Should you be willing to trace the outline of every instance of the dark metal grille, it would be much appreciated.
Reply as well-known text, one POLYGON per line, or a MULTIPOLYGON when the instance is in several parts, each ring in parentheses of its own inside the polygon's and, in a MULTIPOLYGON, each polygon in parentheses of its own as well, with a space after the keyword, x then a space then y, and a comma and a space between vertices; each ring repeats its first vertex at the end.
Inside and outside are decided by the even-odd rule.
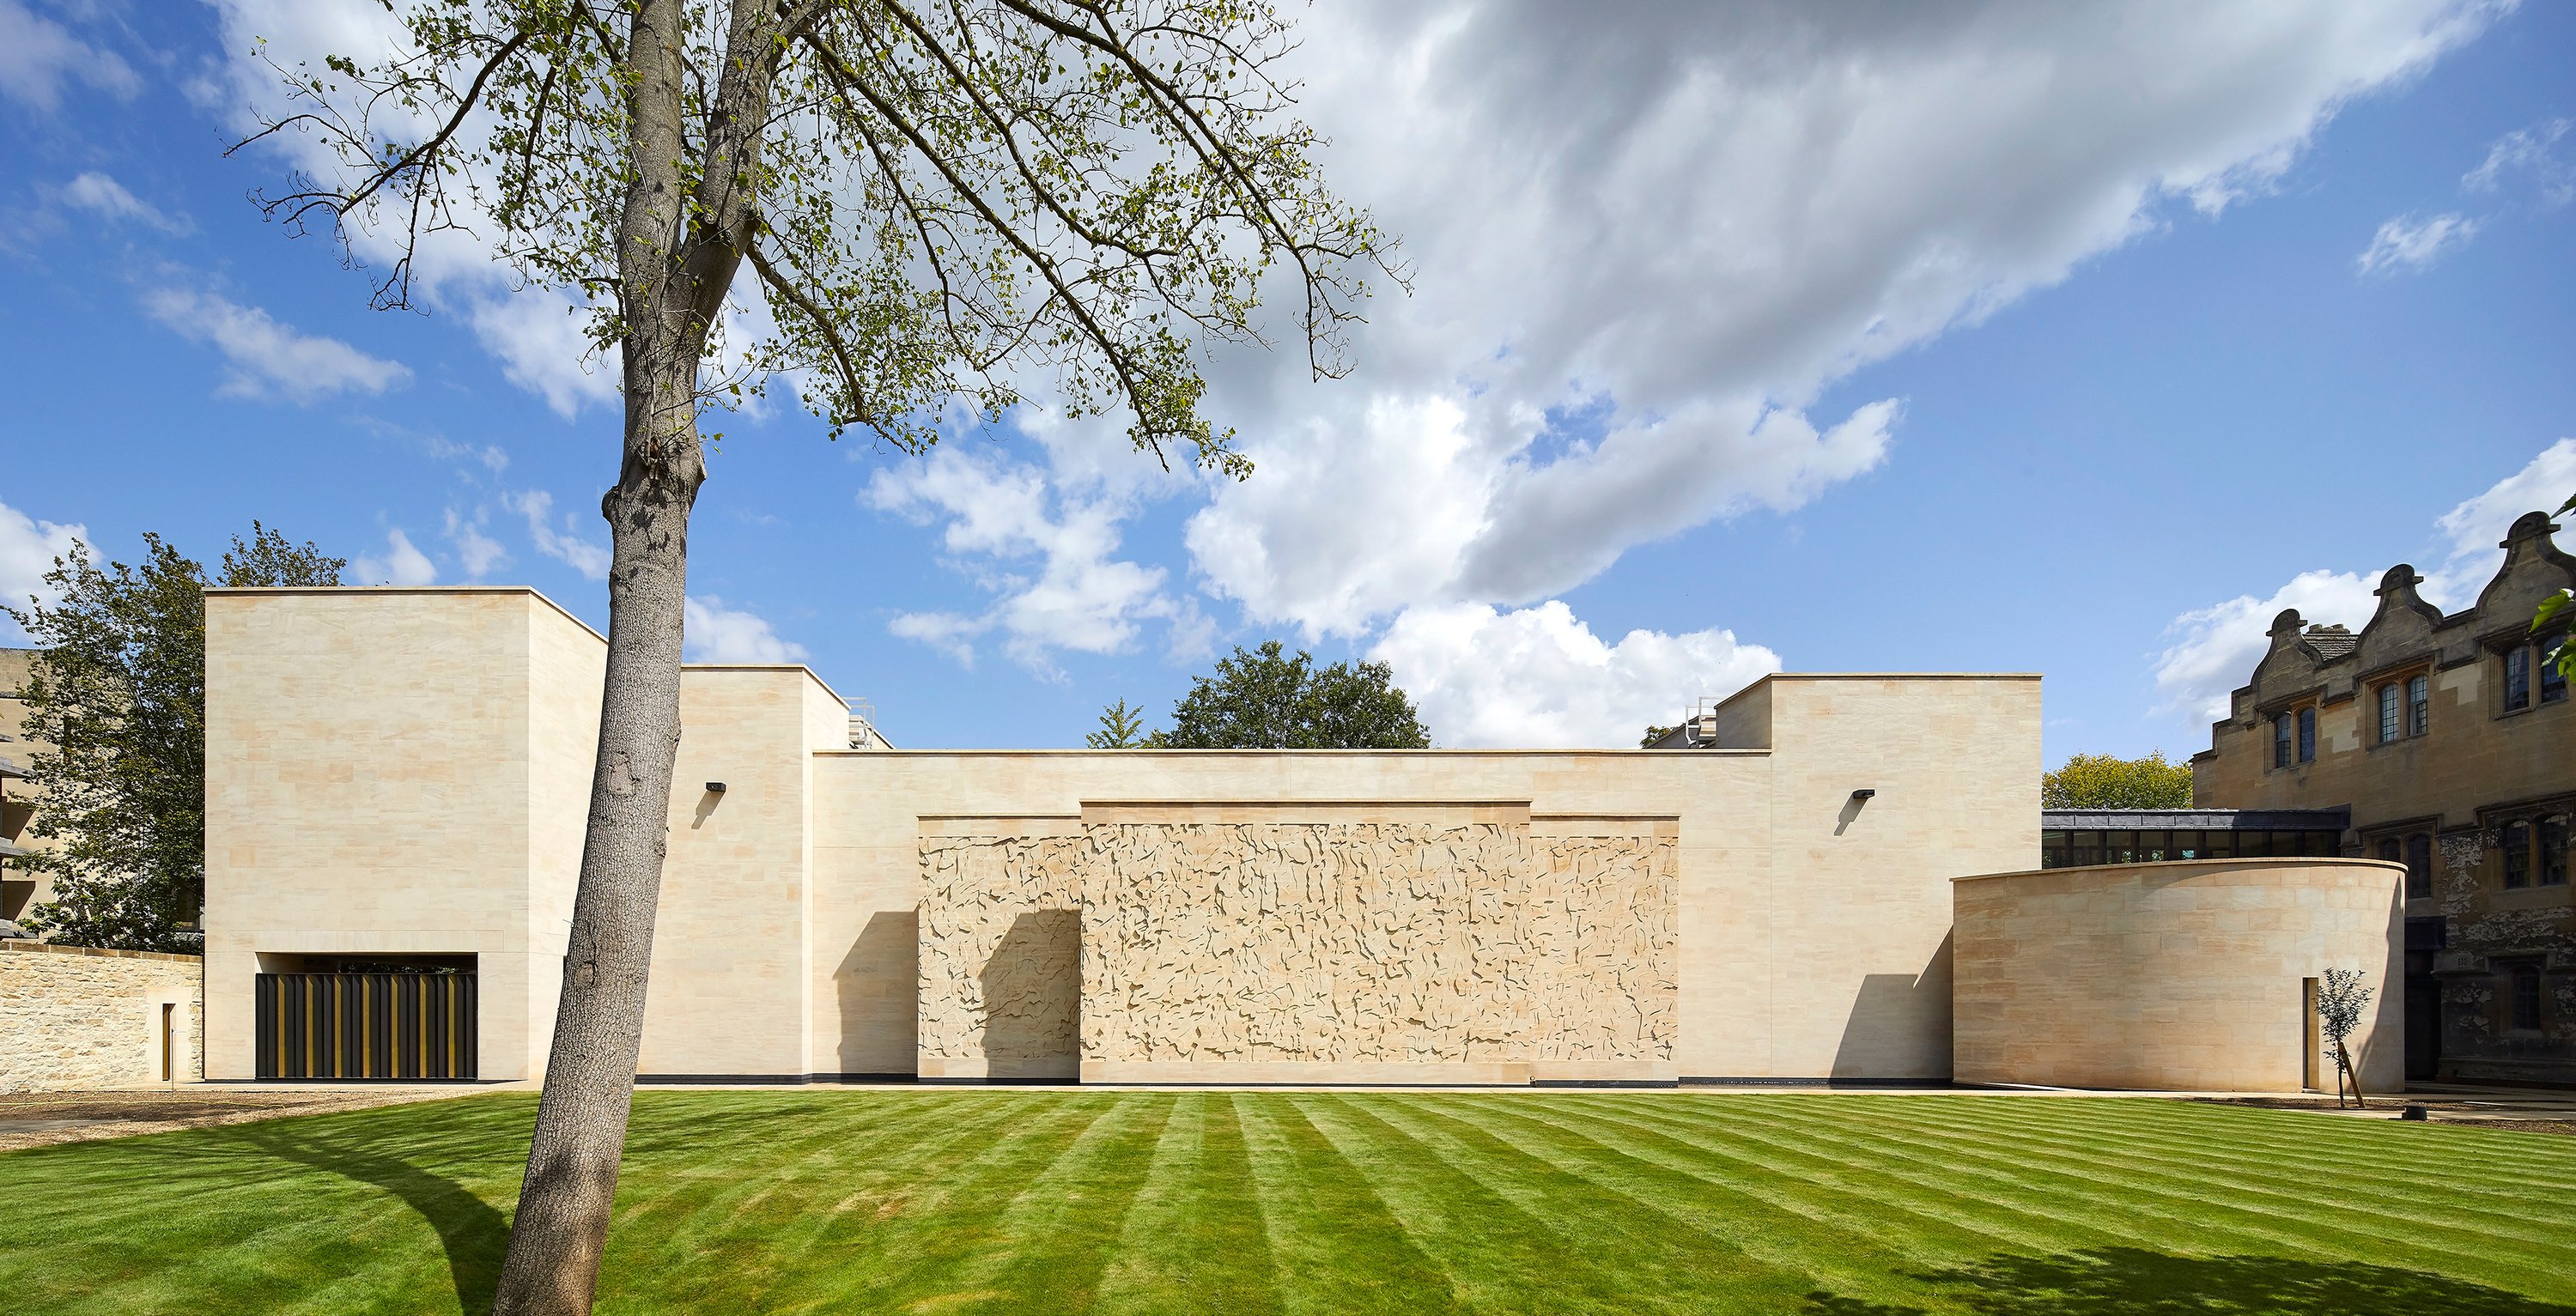
POLYGON ((256 1077, 264 1079, 320 1078, 471 1079, 477 1074, 476 977, 473 973, 304 973, 258 974, 256 980, 256 1077))

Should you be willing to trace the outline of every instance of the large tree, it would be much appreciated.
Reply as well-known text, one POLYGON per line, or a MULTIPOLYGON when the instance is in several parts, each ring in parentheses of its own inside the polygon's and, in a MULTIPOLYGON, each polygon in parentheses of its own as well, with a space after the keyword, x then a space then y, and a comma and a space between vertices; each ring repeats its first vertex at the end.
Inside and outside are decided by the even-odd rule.
POLYGON ((2192 777, 2189 765, 2169 763, 2159 750, 2133 761, 2106 754, 2077 754, 2070 756, 2059 768, 2043 775, 2043 808, 2070 809, 2181 809, 2191 805, 2192 777))
MULTIPOLYGON (((98 563, 80 542, 43 576, 56 601, 6 608, 39 649, 24 694, 31 783, 42 803, 29 832, 59 844, 34 850, 21 863, 52 878, 52 898, 29 912, 28 925, 53 940, 74 945, 156 951, 195 951, 204 883, 204 569, 159 536, 146 532, 142 564, 98 563)), ((345 562, 254 522, 250 540, 233 539, 216 581, 227 586, 338 585, 345 562)))
POLYGON ((1272 640, 1249 652, 1237 646, 1230 657, 1218 660, 1214 674, 1195 678, 1191 690, 1174 704, 1171 727, 1145 737, 1142 747, 1174 749, 1248 748, 1283 749, 1429 748, 1429 734, 1407 694, 1392 683, 1390 669, 1383 663, 1317 665, 1308 651, 1287 655, 1281 642, 1272 640))
POLYGON ((616 480, 600 503, 610 527, 609 643, 593 792, 545 1087, 495 1308, 506 1312, 586 1312, 607 1228, 640 1035, 676 745, 687 529, 705 470, 699 413, 783 372, 836 435, 854 425, 898 452, 929 446, 953 408, 992 422, 1037 387, 1074 415, 1123 411, 1135 446, 1241 478, 1250 467, 1201 412, 1200 343, 1257 340, 1255 298, 1274 279, 1302 301, 1301 327, 1314 373, 1333 374, 1366 268, 1383 268, 1387 244, 1366 216, 1329 195, 1277 70, 1292 31, 1265 0, 411 0, 401 49, 281 69, 292 104, 269 128, 328 146, 337 166, 264 200, 272 214, 394 247, 377 300, 408 304, 417 244, 450 229, 474 230, 525 280, 587 300, 591 341, 620 368, 625 420, 616 480), (720 346, 742 371, 707 369, 720 346))

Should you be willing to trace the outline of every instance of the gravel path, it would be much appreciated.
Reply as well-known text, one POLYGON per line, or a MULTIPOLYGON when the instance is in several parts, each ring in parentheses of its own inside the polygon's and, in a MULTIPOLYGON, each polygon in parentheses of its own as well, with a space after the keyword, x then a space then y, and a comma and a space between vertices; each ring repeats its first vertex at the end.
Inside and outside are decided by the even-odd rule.
POLYGON ((113 1138, 456 1097, 479 1090, 471 1087, 420 1086, 235 1089, 187 1084, 176 1089, 0 1094, 0 1152, 64 1143, 113 1138))

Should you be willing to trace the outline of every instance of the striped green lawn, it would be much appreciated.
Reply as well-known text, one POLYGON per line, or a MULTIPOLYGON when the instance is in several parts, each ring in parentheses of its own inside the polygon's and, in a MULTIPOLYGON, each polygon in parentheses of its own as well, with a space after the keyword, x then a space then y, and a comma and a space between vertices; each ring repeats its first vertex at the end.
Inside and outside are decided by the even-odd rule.
MULTIPOLYGON (((2576 1139, 2153 1101, 1982 1096, 1599 1094, 1046 1093, 979 1091, 645 1093, 638 1096, 599 1306, 603 1312, 1798 1312, 1821 1316, 1969 1313, 2576 1316, 2576 1139)), ((479 1312, 487 1305, 534 1100, 491 1096, 0 1155, 0 1308, 13 1312, 479 1312)))

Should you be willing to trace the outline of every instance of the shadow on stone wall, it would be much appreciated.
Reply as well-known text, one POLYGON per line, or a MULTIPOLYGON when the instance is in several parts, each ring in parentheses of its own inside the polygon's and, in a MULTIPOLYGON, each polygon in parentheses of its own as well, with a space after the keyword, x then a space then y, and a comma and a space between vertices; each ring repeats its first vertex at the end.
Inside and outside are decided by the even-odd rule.
POLYGON ((981 1053, 990 1061, 1060 1061, 1079 1066, 1080 914, 1071 909, 1032 910, 1016 916, 978 976, 983 998, 981 1053))
POLYGON ((841 1022, 838 1073, 908 1073, 914 1068, 918 1006, 918 914, 905 910, 873 913, 834 975, 841 1022), (860 1049, 872 1041, 879 1050, 874 1056, 860 1049), (888 1049, 899 1038, 900 1052, 888 1049))
MULTIPOLYGON (((2576 1307, 2549 1303, 2457 1278, 2401 1268, 2346 1262, 2317 1262, 2260 1256, 2183 1257, 2130 1248, 2105 1248, 2038 1257, 1998 1255, 1981 1263, 1912 1276, 1936 1287, 1948 1310, 1959 1308, 1983 1316, 2361 1316, 2576 1316, 2576 1307)), ((1930 1309, 1819 1293, 1811 1295, 1806 1316, 1925 1316, 1930 1309)))
POLYGON ((1898 1080, 1944 1082, 1950 1077, 1947 1043, 1951 1028, 1952 940, 1946 935, 1921 974, 1867 974, 1844 1027, 1829 1077, 1838 1081, 1898 1080), (1926 1055, 1926 1038, 1939 1039, 1939 1054, 1926 1055))

